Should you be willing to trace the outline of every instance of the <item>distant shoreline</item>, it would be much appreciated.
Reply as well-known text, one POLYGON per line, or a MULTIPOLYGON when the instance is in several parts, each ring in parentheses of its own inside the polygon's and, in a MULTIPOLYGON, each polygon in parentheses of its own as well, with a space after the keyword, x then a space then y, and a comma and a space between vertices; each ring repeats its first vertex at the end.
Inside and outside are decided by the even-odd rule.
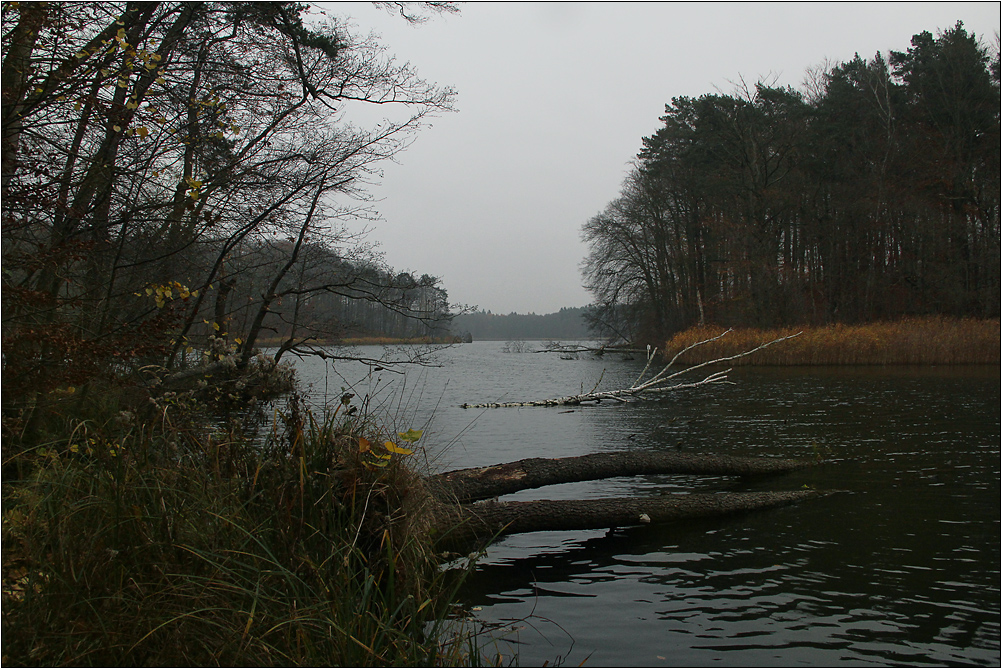
MULTIPOLYGON (((400 338, 377 336, 366 336, 335 339, 319 339, 311 340, 308 344, 318 346, 379 346, 410 345, 451 344, 460 343, 461 339, 457 336, 436 337, 400 338)), ((258 347, 278 347, 288 338, 282 337, 259 337, 256 343, 258 347)))

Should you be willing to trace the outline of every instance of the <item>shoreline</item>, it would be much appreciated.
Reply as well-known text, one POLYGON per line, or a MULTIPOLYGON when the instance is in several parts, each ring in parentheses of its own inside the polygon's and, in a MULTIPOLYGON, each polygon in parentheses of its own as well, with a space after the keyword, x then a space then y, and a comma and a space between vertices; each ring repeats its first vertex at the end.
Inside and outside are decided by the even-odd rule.
MULTIPOLYGON (((902 365, 1000 365, 1000 319, 960 319, 938 317, 913 317, 892 321, 881 321, 858 325, 805 326, 766 329, 750 328, 736 328, 721 339, 701 345, 679 357, 677 364, 689 365, 734 355, 781 337, 803 334, 727 364, 737 366, 902 365)), ((665 343, 664 357, 669 358, 687 346, 717 336, 726 331, 726 327, 704 326, 691 328, 675 335, 665 343)))
MULTIPOLYGON (((383 345, 387 346, 402 345, 431 345, 454 344, 462 342, 458 336, 402 338, 398 338, 379 336, 361 336, 336 339, 318 339, 308 344, 319 346, 374 346, 383 345)), ((282 337, 259 337, 256 342, 257 348, 270 347, 279 347, 288 338, 282 337)))

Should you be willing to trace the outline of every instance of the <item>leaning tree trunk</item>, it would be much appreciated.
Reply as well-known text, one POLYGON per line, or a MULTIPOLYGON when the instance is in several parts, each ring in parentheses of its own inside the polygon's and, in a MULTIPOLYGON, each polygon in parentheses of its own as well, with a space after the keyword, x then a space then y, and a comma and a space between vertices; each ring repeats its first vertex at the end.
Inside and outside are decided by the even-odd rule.
POLYGON ((549 500, 475 503, 452 508, 441 519, 438 546, 447 548, 466 546, 490 540, 500 535, 549 530, 572 530, 619 527, 706 517, 714 517, 781 506, 831 494, 812 490, 791 491, 696 494, 677 494, 649 497, 612 498, 589 500, 549 500))
POLYGON ((430 482, 442 497, 464 503, 486 499, 527 489, 556 484, 628 476, 662 474, 753 476, 781 474, 810 467, 819 463, 813 460, 683 454, 676 452, 624 451, 555 459, 533 458, 485 467, 456 470, 432 476, 430 482))

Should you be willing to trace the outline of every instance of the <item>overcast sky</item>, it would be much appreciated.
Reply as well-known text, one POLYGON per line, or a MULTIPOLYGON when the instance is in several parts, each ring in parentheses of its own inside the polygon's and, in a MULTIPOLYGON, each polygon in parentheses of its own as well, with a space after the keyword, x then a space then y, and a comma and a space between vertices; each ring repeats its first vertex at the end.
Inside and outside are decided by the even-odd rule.
POLYGON ((371 232, 392 266, 441 277, 452 301, 500 313, 546 313, 590 303, 578 269, 587 247, 579 240, 582 225, 615 198, 643 136, 655 133, 665 106, 673 97, 732 92, 740 78, 751 84, 763 78, 800 88, 808 66, 849 60, 858 52, 867 60, 879 51, 908 49, 912 35, 925 30, 935 33, 959 21, 994 49, 1000 28, 999 2, 788 3, 465 3, 459 15, 442 15, 416 27, 367 3, 317 3, 313 4, 334 16, 350 16, 358 33, 376 32, 399 59, 411 62, 423 78, 457 89, 457 112, 443 115, 418 134, 410 148, 385 166, 382 181, 371 189, 381 218, 371 232))

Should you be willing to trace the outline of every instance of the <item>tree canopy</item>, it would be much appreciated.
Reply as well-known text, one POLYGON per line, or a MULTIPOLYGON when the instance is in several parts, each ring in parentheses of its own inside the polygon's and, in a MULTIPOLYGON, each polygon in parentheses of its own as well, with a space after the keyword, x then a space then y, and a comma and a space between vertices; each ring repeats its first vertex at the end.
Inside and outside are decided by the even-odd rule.
POLYGON ((802 90, 760 82, 730 95, 716 94, 672 99, 656 133, 646 138, 619 197, 584 225, 582 235, 590 248, 582 267, 585 284, 595 297, 592 324, 610 334, 656 340, 695 324, 768 326, 859 322, 905 315, 999 316, 1000 300, 1000 53, 992 54, 959 24, 934 36, 926 31, 913 37, 910 49, 814 70, 802 90))
POLYGON ((399 153, 430 115, 452 109, 454 91, 426 82, 370 38, 358 39, 340 22, 307 22, 306 5, 288 2, 110 2, 62 3, 3 3, 3 330, 5 410, 62 386, 82 384, 100 374, 125 374, 203 364, 207 355, 246 366, 262 336, 279 337, 279 354, 314 338, 367 329, 377 313, 387 326, 426 335, 448 311, 447 296, 435 277, 396 272, 384 265, 378 253, 343 224, 348 218, 366 215, 366 184, 378 171, 378 163, 399 153), (403 107, 408 112, 369 128, 353 125, 351 111, 359 105, 403 107))

